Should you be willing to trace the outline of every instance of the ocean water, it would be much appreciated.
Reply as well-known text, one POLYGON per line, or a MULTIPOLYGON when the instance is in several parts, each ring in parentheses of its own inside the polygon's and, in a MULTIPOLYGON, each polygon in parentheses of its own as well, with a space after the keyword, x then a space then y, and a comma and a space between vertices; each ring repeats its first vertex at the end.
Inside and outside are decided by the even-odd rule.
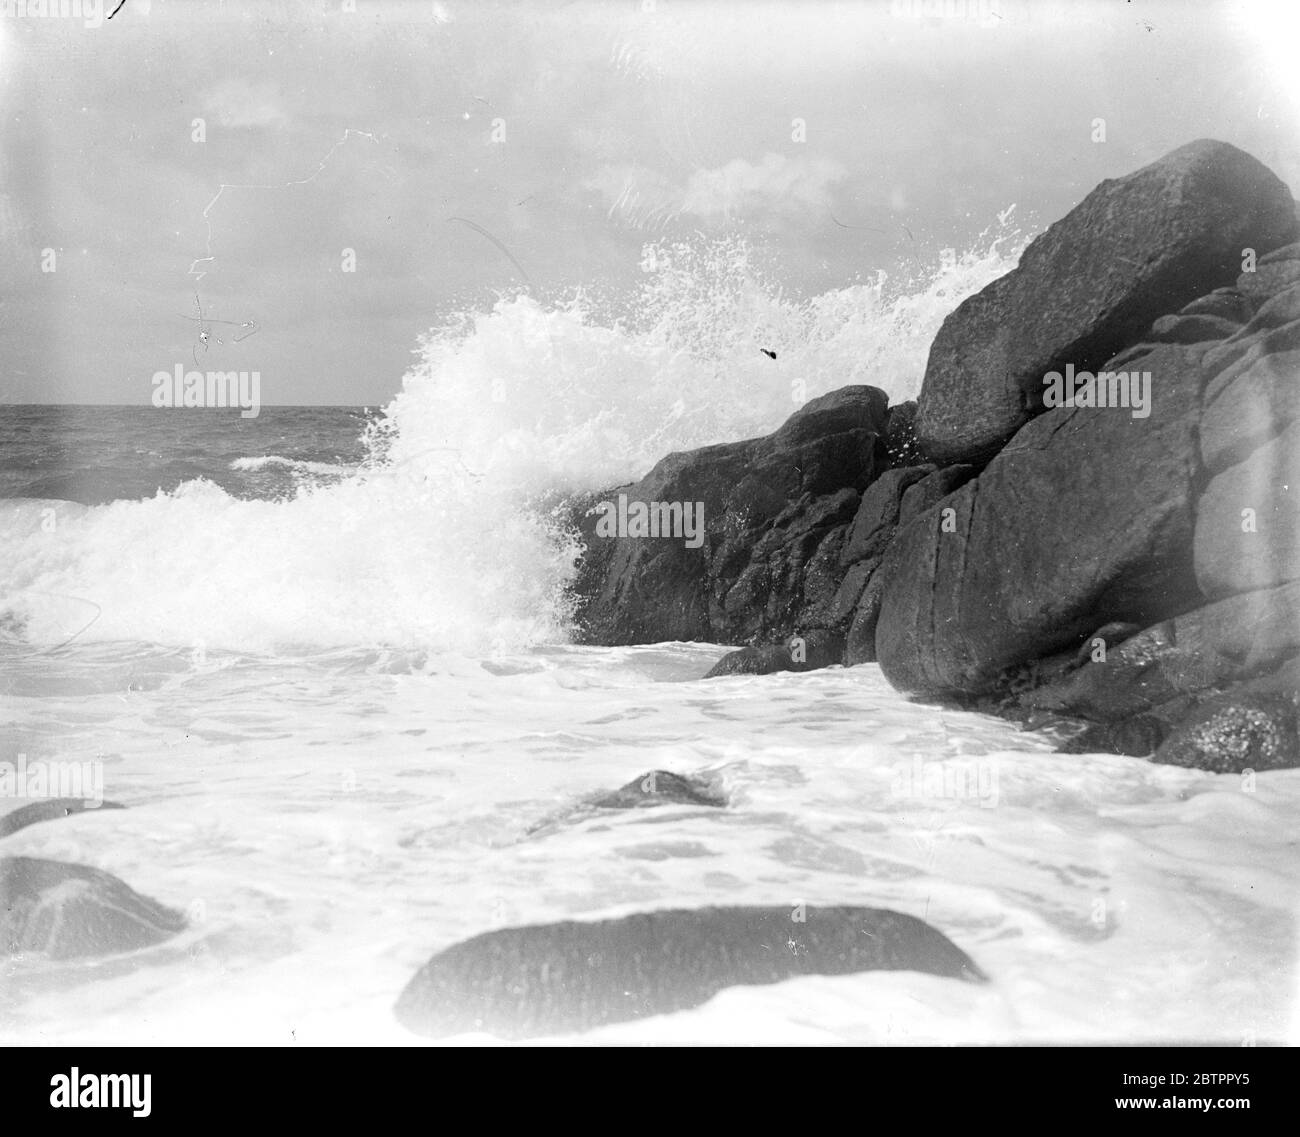
POLYGON ((930 920, 993 977, 985 987, 904 972, 793 980, 767 988, 732 988, 696 1010, 608 1027, 564 1042, 886 1043, 1147 1040, 1297 1041, 1300 770, 1260 774, 1252 783, 1115 756, 1051 754, 1055 739, 995 719, 908 702, 873 667, 700 681, 724 647, 676 643, 613 649, 574 646, 565 589, 577 551, 560 521, 566 496, 639 475, 667 451, 767 432, 805 399, 851 382, 874 382, 897 400, 916 394, 930 337, 951 307, 1012 265, 1023 240, 1006 234, 913 281, 873 281, 814 297, 787 297, 741 243, 652 249, 643 291, 622 299, 506 297, 432 328, 398 396, 385 408, 264 408, 256 420, 220 411, 0 406, 0 761, 97 762, 106 798, 130 807, 32 826, 4 840, 2 852, 89 863, 189 915, 189 930, 155 950, 93 964, 0 963, 0 1043, 413 1043, 390 1013, 399 991, 433 951, 493 927, 709 904, 854 904, 892 908, 930 920), (658 767, 710 778, 730 805, 596 812, 583 800, 658 767))

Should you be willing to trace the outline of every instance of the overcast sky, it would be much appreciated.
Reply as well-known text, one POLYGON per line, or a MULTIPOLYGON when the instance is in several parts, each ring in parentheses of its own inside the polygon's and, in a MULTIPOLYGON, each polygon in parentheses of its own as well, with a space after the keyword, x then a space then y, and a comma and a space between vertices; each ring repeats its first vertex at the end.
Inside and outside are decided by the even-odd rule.
POLYGON ((130 0, 108 21, 117 0, 62 0, 82 16, 45 18, 0 0, 0 401, 148 403, 153 372, 194 363, 196 299, 213 325, 204 368, 260 369, 265 403, 379 404, 395 393, 420 333, 452 311, 528 282, 539 291, 633 283, 645 241, 744 231, 778 261, 789 288, 814 292, 935 258, 942 246, 966 247, 1011 204, 1038 228, 1063 214, 1103 178, 1121 175, 1196 137, 1222 138, 1251 152, 1300 189, 1296 26, 1262 3, 978 0, 775 3, 651 0, 510 3, 344 0, 130 0), (1092 141, 1096 118, 1105 119, 1105 142, 1092 141), (356 272, 344 272, 344 249, 354 249, 356 272))

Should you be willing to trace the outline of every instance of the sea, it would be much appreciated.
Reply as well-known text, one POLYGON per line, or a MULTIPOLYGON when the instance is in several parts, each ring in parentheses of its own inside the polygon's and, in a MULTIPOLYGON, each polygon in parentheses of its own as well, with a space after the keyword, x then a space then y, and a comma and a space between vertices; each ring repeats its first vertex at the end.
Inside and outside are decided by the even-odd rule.
MULTIPOLYGON (((614 648, 578 645, 568 591, 578 547, 565 522, 569 497, 635 479, 669 451, 769 433, 805 400, 850 383, 874 383, 897 401, 917 394, 931 337, 955 304, 1015 265, 1024 237, 995 232, 980 246, 902 280, 879 275, 817 295, 794 295, 743 241, 699 241, 655 247, 642 286, 624 297, 503 295, 435 322, 386 406, 235 409, 0 405, 0 761, 76 765, 99 773, 104 800, 122 804, 28 827, 3 840, 0 852, 94 865, 188 916, 188 929, 164 946, 90 963, 0 961, 0 1044, 421 1044, 391 1014, 401 989, 433 952, 492 928, 707 905, 860 905, 908 912, 940 928, 992 978, 984 986, 910 972, 875 972, 727 989, 699 1008, 550 1040, 562 1044, 926 1044, 1220 1041, 1243 1046, 1299 1042, 1300 770, 1223 777, 1122 756, 1053 754, 1058 738, 993 718, 907 699, 872 666, 703 681, 725 645, 673 642, 614 648), (728 799, 726 808, 592 809, 590 799, 657 768, 704 778, 728 799)), ((485 1034, 449 1041, 498 1046, 485 1034)))

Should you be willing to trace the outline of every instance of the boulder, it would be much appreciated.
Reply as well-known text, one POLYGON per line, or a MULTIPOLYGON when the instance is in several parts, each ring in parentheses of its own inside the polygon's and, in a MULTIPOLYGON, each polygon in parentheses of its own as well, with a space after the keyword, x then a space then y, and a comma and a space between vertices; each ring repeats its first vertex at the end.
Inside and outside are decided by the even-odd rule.
POLYGON ((728 986, 773 984, 796 976, 849 974, 871 970, 911 970, 975 982, 986 979, 973 962, 943 934, 919 919, 892 911, 845 907, 803 908, 795 920, 791 908, 716 908, 659 911, 600 921, 568 922, 496 930, 448 947, 431 958, 405 988, 395 1008, 396 1017, 409 1030, 435 1039, 477 1031, 512 1040, 592 1030, 603 1025, 697 1007, 728 986))
POLYGON ((1261 446, 1269 442, 1300 419, 1300 345, 1291 350, 1269 354, 1252 351, 1237 360, 1209 382, 1200 433, 1200 453, 1206 472, 1212 477, 1246 460, 1261 446))
MULTIPOLYGON (((805 605, 805 571, 825 542, 852 519, 862 492, 886 466, 884 438, 887 397, 874 387, 847 387, 809 402, 771 436, 669 455, 639 482, 578 503, 577 527, 585 547, 574 586, 575 612, 583 641, 608 645, 683 640, 740 643, 759 638, 778 639, 811 625, 803 609, 830 604, 840 583, 837 566, 805 605), (695 549, 677 536, 599 535, 599 502, 617 503, 621 494, 630 509, 637 503, 703 503, 703 540, 695 549)), ((817 563, 827 567, 838 564, 838 546, 817 563)))
POLYGON ((36 954, 52 960, 87 959, 151 947, 172 937, 187 926, 183 915, 136 892, 118 878, 89 866, 25 857, 0 857, 0 948, 9 956, 36 954))
POLYGON ((879 559, 887 549, 898 524, 903 496, 909 487, 936 471, 936 466, 921 465, 890 469, 881 474, 864 492, 846 538, 841 556, 842 564, 847 567, 865 559, 879 559))
POLYGON ((790 640, 781 644, 747 647, 730 652, 717 662, 705 675, 705 679, 738 674, 768 674, 786 671, 804 672, 841 664, 844 656, 844 635, 825 629, 814 629, 803 635, 792 636, 790 640))
POLYGON ((1206 295, 1199 297, 1179 310, 1179 315, 1203 315, 1225 320, 1237 326, 1246 324, 1254 314, 1255 307, 1250 298, 1234 286, 1226 286, 1217 289, 1206 295))
POLYGON ((1022 708, 1069 714, 1100 722, 1115 722, 1153 710, 1180 697, 1211 689, 1220 689, 1246 679, 1274 672, 1292 658, 1300 657, 1300 582, 1281 587, 1238 595, 1203 606, 1147 628, 1118 644, 1104 642, 1100 653, 1089 640, 1084 647, 1092 649, 1083 665, 1063 678, 1020 696, 1019 703, 1022 708))
MULTIPOLYGON (((1256 159, 1226 143, 1203 139, 1184 146, 1130 175, 1101 183, 1076 208, 1031 243, 1014 270, 963 302, 943 323, 931 347, 916 416, 916 431, 923 452, 935 462, 986 461, 1028 420, 1043 410, 1043 376, 1071 364, 1089 372, 1141 337, 1153 321, 1241 275, 1244 247, 1264 254, 1296 240, 1295 205, 1285 185, 1256 159)), ((1266 290, 1277 285, 1259 278, 1300 266, 1289 260, 1253 273, 1249 288, 1266 290)))
POLYGON ((900 526, 879 570, 882 592, 874 642, 885 677, 904 691, 930 695, 985 694, 996 689, 1005 672, 1054 653, 1077 647, 1090 632, 1111 621, 1145 626, 1197 606, 1202 600, 1192 572, 1193 511, 1199 467, 1196 443, 1202 380, 1199 361, 1204 345, 1154 345, 1128 356, 1127 369, 1151 375, 1151 413, 1138 418, 1126 407, 1058 407, 1030 421, 978 476, 900 526))
MULTIPOLYGON (((1195 566, 1197 582, 1206 596, 1215 598, 1252 590, 1268 589, 1300 577, 1300 422, 1294 422, 1281 434, 1253 450, 1247 458, 1212 478, 1196 504, 1195 566)), ((1256 412, 1242 411, 1242 418, 1253 418, 1256 412)))

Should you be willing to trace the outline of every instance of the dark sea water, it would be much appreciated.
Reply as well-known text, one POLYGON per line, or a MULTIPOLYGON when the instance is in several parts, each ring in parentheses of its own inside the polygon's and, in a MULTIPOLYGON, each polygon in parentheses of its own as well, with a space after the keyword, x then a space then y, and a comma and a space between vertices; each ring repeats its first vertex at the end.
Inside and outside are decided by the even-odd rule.
POLYGON ((239 410, 100 406, 0 405, 0 498, 54 499, 96 505, 120 499, 133 500, 173 491, 184 481, 206 479, 235 497, 279 500, 294 493, 304 479, 317 481, 348 475, 363 458, 362 432, 369 417, 364 407, 262 407, 257 418, 242 418, 239 410))

